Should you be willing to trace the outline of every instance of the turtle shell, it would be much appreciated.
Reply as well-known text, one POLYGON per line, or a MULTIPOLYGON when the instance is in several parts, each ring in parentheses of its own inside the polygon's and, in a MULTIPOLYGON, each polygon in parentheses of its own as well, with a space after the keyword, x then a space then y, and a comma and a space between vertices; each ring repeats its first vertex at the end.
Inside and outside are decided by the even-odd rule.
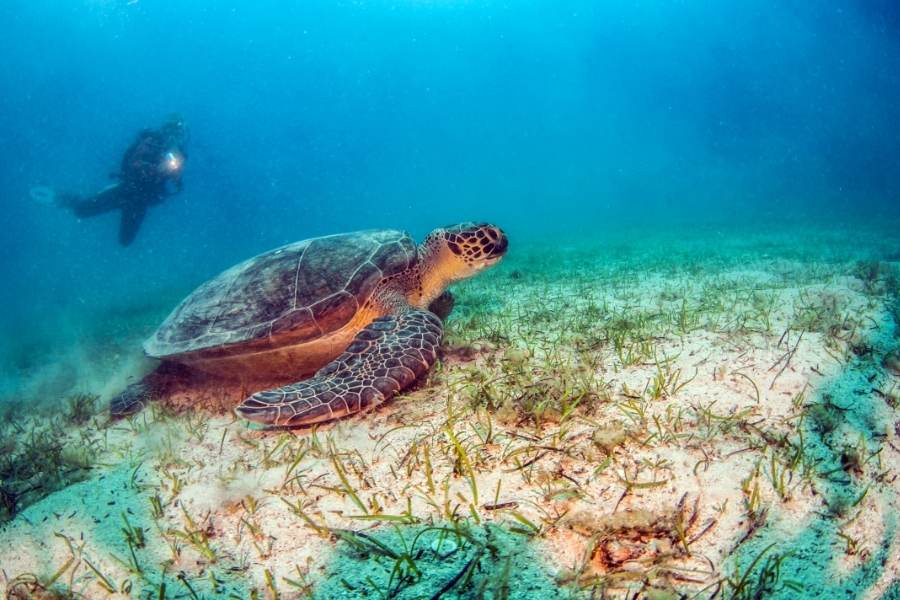
POLYGON ((416 245, 407 233, 394 230, 371 230, 323 237, 293 243, 262 254, 236 265, 203 284, 180 303, 144 345, 145 353, 160 358, 211 350, 231 355, 312 340, 339 329, 348 323, 382 280, 412 268, 417 260, 416 245))

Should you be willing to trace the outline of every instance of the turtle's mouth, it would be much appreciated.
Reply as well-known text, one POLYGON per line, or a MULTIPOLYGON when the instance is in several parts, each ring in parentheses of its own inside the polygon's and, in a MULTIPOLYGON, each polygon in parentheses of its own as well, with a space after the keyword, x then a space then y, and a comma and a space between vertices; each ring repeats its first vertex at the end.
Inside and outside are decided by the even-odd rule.
POLYGON ((493 258, 498 260, 506 254, 508 247, 508 237, 503 232, 498 230, 499 238, 492 246, 493 246, 488 253, 488 258, 493 258))
POLYGON ((505 256, 509 245, 507 236, 498 228, 494 228, 489 234, 492 239, 482 247, 483 259, 488 265, 493 265, 505 256))
POLYGON ((479 272, 494 266, 499 263, 502 259, 504 255, 496 255, 483 258, 476 264, 476 268, 479 272))

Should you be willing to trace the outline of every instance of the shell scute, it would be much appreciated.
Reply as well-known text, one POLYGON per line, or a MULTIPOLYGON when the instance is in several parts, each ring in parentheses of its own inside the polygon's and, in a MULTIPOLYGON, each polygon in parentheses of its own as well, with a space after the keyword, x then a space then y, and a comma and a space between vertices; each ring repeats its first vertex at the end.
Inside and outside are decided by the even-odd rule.
POLYGON ((271 335, 275 335, 290 331, 304 331, 310 328, 316 328, 315 320, 312 312, 308 307, 290 311, 280 317, 273 322, 271 326, 271 335))
POLYGON ((385 277, 389 277, 400 273, 409 269, 416 259, 415 248, 410 238, 407 236, 403 239, 382 245, 375 253, 370 261, 380 269, 385 277))
POLYGON ((322 300, 314 304, 310 308, 313 316, 323 331, 334 331, 351 319, 358 309, 358 305, 355 297, 346 291, 343 291, 322 300))
POLYGON ((349 322, 385 277, 397 274, 414 266, 417 254, 411 238, 403 232, 391 230, 375 230, 323 237, 290 244, 242 262, 201 285, 178 306, 144 345, 146 353, 157 358, 201 351, 205 354, 221 351, 230 355, 281 343, 307 341, 337 330, 349 322))
POLYGON ((345 289, 358 298, 368 298, 381 281, 383 276, 381 271, 370 261, 366 261, 354 274, 346 285, 345 289))
POLYGON ((293 291, 297 266, 302 251, 295 249, 272 254, 264 259, 252 260, 236 274, 227 293, 218 291, 215 298, 209 296, 209 304, 216 306, 217 314, 209 327, 208 333, 212 334, 232 332, 244 326, 252 326, 273 321, 293 308, 293 291))

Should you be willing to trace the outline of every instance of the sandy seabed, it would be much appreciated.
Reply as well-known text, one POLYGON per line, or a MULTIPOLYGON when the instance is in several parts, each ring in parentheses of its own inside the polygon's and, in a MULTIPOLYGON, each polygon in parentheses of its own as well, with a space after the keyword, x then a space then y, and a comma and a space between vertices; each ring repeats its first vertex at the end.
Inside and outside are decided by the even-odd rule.
MULTIPOLYGON (((489 274, 457 287, 457 308, 447 323, 442 363, 418 388, 371 412, 315 429, 270 432, 250 427, 227 413, 235 392, 225 386, 163 399, 129 421, 109 423, 102 413, 61 429, 65 448, 83 448, 80 480, 17 508, 0 530, 0 588, 8 597, 351 598, 893 598, 900 594, 900 547, 897 526, 900 491, 900 357, 897 259, 883 250, 897 240, 867 245, 835 236, 798 241, 769 237, 710 248, 688 244, 651 251, 630 244, 522 250, 489 274)), ((92 389, 105 395, 142 368, 138 339, 117 358, 118 370, 97 367, 92 389)), ((3 431, 24 446, 43 416, 26 423, 9 418, 3 431)), ((96 363, 103 347, 77 353, 80 361, 96 363)))

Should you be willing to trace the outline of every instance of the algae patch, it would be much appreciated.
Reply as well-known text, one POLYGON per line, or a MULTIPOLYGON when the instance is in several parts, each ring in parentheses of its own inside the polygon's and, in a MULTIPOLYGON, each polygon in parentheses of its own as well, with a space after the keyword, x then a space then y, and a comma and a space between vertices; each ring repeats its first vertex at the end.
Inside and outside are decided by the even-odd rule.
POLYGON ((335 532, 341 541, 327 570, 324 581, 316 590, 314 597, 323 600, 354 599, 367 597, 405 599, 434 598, 551 599, 572 597, 570 593, 558 587, 544 570, 535 550, 529 546, 527 538, 494 525, 472 526, 457 522, 449 525, 388 527, 366 533, 341 530, 335 532))
POLYGON ((70 396, 62 407, 54 410, 34 411, 12 404, 8 404, 0 418, 0 524, 12 518, 25 508, 54 492, 86 478, 97 461, 102 449, 101 433, 92 421, 98 410, 98 396, 81 393, 70 396))

